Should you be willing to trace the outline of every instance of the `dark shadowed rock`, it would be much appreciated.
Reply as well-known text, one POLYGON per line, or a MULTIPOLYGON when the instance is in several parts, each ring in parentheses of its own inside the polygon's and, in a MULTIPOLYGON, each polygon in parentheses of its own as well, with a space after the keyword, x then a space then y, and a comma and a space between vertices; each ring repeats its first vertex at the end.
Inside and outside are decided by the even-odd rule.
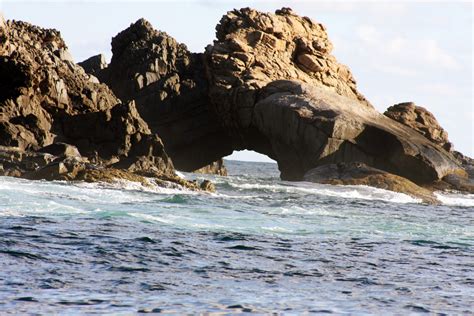
POLYGON ((108 66, 104 55, 102 54, 98 54, 78 63, 78 65, 82 67, 85 71, 87 73, 94 75, 98 74, 101 70, 105 69, 108 66))
MULTIPOLYGON (((133 102, 122 103, 105 84, 100 84, 97 78, 86 73, 83 68, 75 64, 59 32, 53 29, 44 29, 19 21, 0 22, 0 25, 0 123, 0 159, 2 174, 26 177, 32 179, 63 180, 73 180, 84 179, 84 174, 109 175, 146 174, 171 180, 175 179, 173 164, 167 155, 159 136, 151 132, 146 123, 139 115, 133 102), (54 161, 48 161, 50 156, 54 157, 54 161), (91 170, 107 170, 99 172, 91 170)), ((102 61, 96 58, 87 62, 97 70, 104 66, 102 61)), ((188 183, 179 178, 176 183, 188 183)), ((200 187, 190 182, 189 186, 200 187)), ((100 181, 99 177, 88 177, 100 181)))
POLYGON ((48 153, 55 156, 62 157, 81 157, 81 155, 77 147, 69 144, 58 142, 59 143, 54 143, 44 147, 38 150, 38 152, 47 153, 48 153))
POLYGON ((421 187, 410 181, 405 178, 374 168, 368 166, 362 163, 339 163, 325 165, 312 169, 304 175, 304 180, 318 183, 338 185, 365 185, 407 194, 415 198, 420 199, 425 203, 434 204, 438 204, 439 202, 431 191, 421 187))
POLYGON ((146 122, 153 133, 157 133, 163 141, 167 152, 172 159, 176 168, 185 171, 191 171, 205 166, 232 152, 232 145, 228 136, 217 120, 214 114, 208 110, 209 102, 207 94, 208 87, 205 76, 201 54, 193 54, 189 52, 184 44, 180 44, 166 33, 155 30, 147 20, 140 19, 125 30, 116 35, 112 40, 112 59, 110 65, 98 74, 99 79, 107 84, 123 101, 134 100, 141 116, 146 122))

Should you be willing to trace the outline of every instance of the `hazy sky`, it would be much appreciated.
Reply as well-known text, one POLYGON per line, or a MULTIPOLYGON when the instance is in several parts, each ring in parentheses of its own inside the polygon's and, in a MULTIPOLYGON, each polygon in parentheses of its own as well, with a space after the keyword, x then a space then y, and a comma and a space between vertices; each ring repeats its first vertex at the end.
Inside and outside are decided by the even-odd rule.
MULTIPOLYGON (((110 42, 112 37, 142 16, 147 19, 157 28, 166 32, 187 45, 191 51, 200 52, 215 39, 215 26, 223 15, 229 10, 248 6, 264 11, 272 12, 284 6, 291 7, 300 15, 304 15, 324 24, 335 47, 333 53, 340 62, 349 66, 357 81, 359 90, 381 111, 396 103, 412 101, 429 109, 447 131, 455 149, 474 157, 474 118, 472 65, 473 43, 473 5, 471 1, 261 1, 211 1, 207 0, 183 1, 38 1, 0 0, 0 8, 6 19, 24 20, 45 27, 53 27, 60 30, 76 61, 81 61, 92 55, 103 53, 110 58, 110 42)), ((249 152, 235 152, 231 158, 251 160, 261 160, 267 157, 249 152)))

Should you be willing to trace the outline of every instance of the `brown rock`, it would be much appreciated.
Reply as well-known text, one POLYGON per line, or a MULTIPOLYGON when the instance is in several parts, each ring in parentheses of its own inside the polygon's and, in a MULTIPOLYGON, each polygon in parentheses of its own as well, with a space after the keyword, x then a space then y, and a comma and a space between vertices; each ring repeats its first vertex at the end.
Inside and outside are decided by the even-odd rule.
POLYGON ((253 112, 252 126, 270 142, 267 153, 277 161, 283 179, 298 180, 309 170, 317 166, 341 162, 362 162, 370 166, 404 177, 418 184, 425 184, 442 178, 451 173, 460 174, 465 173, 453 156, 434 144, 414 130, 384 116, 373 109, 360 105, 358 101, 336 94, 333 90, 320 86, 311 86, 292 81, 275 81, 260 90, 253 112))
POLYGON ((62 157, 81 157, 81 155, 78 150, 77 147, 69 144, 58 142, 44 147, 38 150, 38 152, 47 153, 48 153, 55 156, 62 157))
POLYGON ((215 186, 212 182, 208 180, 205 180, 200 184, 200 188, 205 191, 211 192, 215 192, 216 190, 215 186))
POLYGON ((425 203, 432 204, 440 204, 431 191, 427 190, 404 178, 378 169, 369 167, 362 163, 339 163, 320 166, 309 171, 304 175, 304 180, 313 182, 337 185, 365 185, 401 193, 407 194, 415 198, 420 199, 425 203))
POLYGON ((224 164, 223 159, 220 159, 206 166, 199 169, 193 171, 194 173, 207 174, 213 174, 222 176, 226 176, 228 175, 227 170, 224 164))
MULTIPOLYGON (((59 32, 53 29, 44 29, 19 21, 9 21, 0 25, 0 87, 0 146, 8 146, 9 150, 0 151, 0 159, 7 173, 14 168, 19 171, 15 174, 33 179, 64 180, 80 179, 84 172, 98 175, 87 179, 97 179, 101 173, 106 180, 106 173, 91 171, 112 164, 123 167, 129 173, 135 172, 150 173, 171 178, 174 174, 173 164, 167 155, 160 139, 156 134, 152 134, 146 123, 140 116, 133 102, 123 104, 106 85, 100 84, 96 78, 85 73, 84 69, 74 63, 59 32), (39 161, 44 153, 32 153, 31 150, 39 149, 44 152, 52 153, 56 159, 55 162, 39 161), (85 158, 80 158, 80 154, 74 146, 80 149, 85 158), (8 158, 9 153, 16 153, 8 158)), ((94 69, 105 67, 101 60, 98 65, 90 65, 94 69)), ((147 75, 148 82, 154 79, 153 75, 147 75)))
POLYGON ((397 121, 415 130, 427 138, 434 143, 442 147, 449 152, 452 148, 452 144, 448 139, 448 134, 439 124, 433 114, 426 109, 410 102, 396 104, 390 107, 387 110, 384 114, 392 119, 397 121))
POLYGON ((78 65, 82 67, 86 73, 88 73, 94 75, 98 74, 102 70, 108 67, 105 57, 103 54, 98 54, 78 63, 78 65))

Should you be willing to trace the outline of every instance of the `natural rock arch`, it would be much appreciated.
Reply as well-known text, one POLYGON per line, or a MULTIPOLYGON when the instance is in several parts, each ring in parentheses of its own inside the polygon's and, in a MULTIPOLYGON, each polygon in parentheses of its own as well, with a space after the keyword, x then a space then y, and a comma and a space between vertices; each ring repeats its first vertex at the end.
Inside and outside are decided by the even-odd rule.
POLYGON ((154 30, 150 23, 142 18, 112 39, 113 58, 107 69, 90 69, 124 101, 135 100, 139 112, 152 131, 162 137, 167 152, 178 169, 188 171, 200 168, 238 150, 249 149, 268 156, 278 162, 282 179, 301 180, 306 172, 320 165, 342 162, 361 162, 408 178, 418 183, 425 183, 439 179, 450 173, 463 173, 453 156, 412 129, 378 113, 357 89, 355 80, 347 67, 341 64, 331 55, 332 45, 323 26, 306 17, 300 17, 287 8, 277 10, 275 14, 264 13, 246 8, 227 12, 216 27, 217 39, 201 54, 190 53, 184 44, 178 43, 164 32, 154 30))

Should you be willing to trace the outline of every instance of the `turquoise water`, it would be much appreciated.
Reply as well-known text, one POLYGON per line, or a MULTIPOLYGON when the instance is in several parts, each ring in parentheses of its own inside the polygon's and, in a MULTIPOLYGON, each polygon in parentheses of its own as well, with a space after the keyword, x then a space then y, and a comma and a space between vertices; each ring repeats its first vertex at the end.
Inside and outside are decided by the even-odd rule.
POLYGON ((227 161, 230 177, 183 174, 188 178, 210 179, 217 185, 217 194, 212 194, 147 187, 127 182, 112 185, 37 181, 0 177, 0 314, 96 314, 127 315, 139 313, 188 314, 203 313, 278 313, 289 314, 316 313, 357 314, 416 314, 421 313, 470 314, 473 304, 474 290, 474 195, 441 194, 442 206, 426 206, 405 195, 367 187, 344 187, 279 181, 275 164, 227 161))

